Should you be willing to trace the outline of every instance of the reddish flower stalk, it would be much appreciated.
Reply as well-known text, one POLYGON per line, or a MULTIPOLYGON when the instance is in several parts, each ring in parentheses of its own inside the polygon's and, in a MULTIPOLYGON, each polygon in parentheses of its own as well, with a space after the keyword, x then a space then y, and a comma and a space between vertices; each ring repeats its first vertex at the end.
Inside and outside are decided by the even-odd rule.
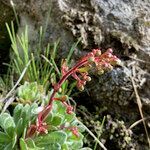
POLYGON ((49 101, 49 102, 42 111, 38 114, 38 118, 37 123, 38 123, 38 127, 41 128, 42 125, 44 120, 47 116, 51 110, 52 108, 52 104, 54 100, 55 95, 61 87, 64 82, 64 80, 65 82, 67 78, 75 72, 76 72, 76 70, 80 67, 81 67, 87 63, 88 61, 89 60, 85 60, 80 62, 67 72, 59 81, 55 86, 54 84, 54 89, 49 101))
MULTIPOLYGON (((35 125, 31 125, 32 128, 33 128, 34 132, 36 131, 41 133, 45 132, 45 133, 47 132, 46 127, 46 123, 45 125, 44 121, 48 115, 52 108, 52 105, 54 100, 58 100, 55 96, 58 91, 69 76, 71 76, 77 80, 77 87, 81 90, 83 90, 86 83, 86 82, 91 80, 91 79, 88 75, 88 70, 94 65, 98 73, 99 74, 103 74, 105 71, 112 70, 113 66, 119 64, 120 64, 120 60, 114 55, 112 55, 112 49, 108 49, 105 53, 101 54, 101 51, 98 49, 93 49, 92 52, 89 53, 85 56, 74 66, 69 70, 68 71, 68 66, 64 63, 63 62, 62 71, 62 77, 57 84, 54 85, 53 92, 51 95, 49 102, 39 114, 38 113, 37 124, 35 125), (35 131, 35 127, 36 125, 36 129, 35 131), (79 75, 76 74, 78 73, 79 75)), ((68 105, 65 101, 62 101, 62 102, 67 108, 67 112, 70 114, 72 110, 72 107, 68 105)), ((34 133, 33 132, 32 129, 29 128, 30 132, 34 133)), ((30 133, 29 134, 30 136, 30 133)))

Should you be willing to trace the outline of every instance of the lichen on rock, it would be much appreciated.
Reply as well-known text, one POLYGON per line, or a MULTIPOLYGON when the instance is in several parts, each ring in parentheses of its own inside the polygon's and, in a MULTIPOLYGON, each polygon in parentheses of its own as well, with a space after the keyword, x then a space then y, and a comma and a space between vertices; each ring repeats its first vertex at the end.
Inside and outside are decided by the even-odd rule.
POLYGON ((105 124, 106 124, 104 129, 105 135, 105 139, 107 136, 106 143, 107 141, 107 145, 109 145, 108 149, 116 149, 125 150, 129 149, 131 150, 135 150, 137 149, 137 145, 136 145, 137 143, 131 138, 133 138, 133 134, 132 130, 127 128, 123 120, 114 119, 111 117, 113 116, 107 115, 105 124))

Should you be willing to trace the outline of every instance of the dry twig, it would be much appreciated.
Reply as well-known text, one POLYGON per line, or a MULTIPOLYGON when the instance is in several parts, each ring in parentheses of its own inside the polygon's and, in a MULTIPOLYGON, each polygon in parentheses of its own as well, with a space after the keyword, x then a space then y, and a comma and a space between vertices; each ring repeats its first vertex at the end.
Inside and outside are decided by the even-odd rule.
POLYGON ((130 76, 134 90, 137 102, 139 110, 141 116, 145 131, 147 138, 147 140, 150 148, 150 139, 148 133, 148 132, 145 121, 142 109, 142 105, 140 97, 138 93, 138 91, 133 78, 134 77, 130 76))

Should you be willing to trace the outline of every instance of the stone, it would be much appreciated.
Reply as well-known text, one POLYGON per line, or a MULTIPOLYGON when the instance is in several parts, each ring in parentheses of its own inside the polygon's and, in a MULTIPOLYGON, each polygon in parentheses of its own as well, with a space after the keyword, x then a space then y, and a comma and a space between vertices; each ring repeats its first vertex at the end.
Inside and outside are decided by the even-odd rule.
MULTIPOLYGON (((59 9, 58 4, 56 0, 37 0, 39 1, 31 0, 13 0, 13 4, 16 11, 19 15, 20 25, 18 29, 17 34, 20 35, 24 30, 26 25, 28 25, 28 30, 29 38, 30 44, 29 42, 30 49, 36 51, 37 47, 37 43, 39 42, 39 37, 40 27, 42 26, 44 34, 43 41, 43 45, 47 47, 47 42, 52 44, 57 41, 60 40, 60 45, 61 49, 59 52, 60 56, 66 55, 72 45, 73 41, 73 38, 70 32, 63 28, 63 23, 62 25, 61 17, 63 13, 59 9)), ((6 1, 11 7, 11 3, 7 0, 3 0, 6 1)), ((20 54, 21 52, 23 50, 20 50, 20 54)))
POLYGON ((6 23, 10 24, 10 22, 15 20, 15 18, 13 10, 10 6, 5 3, 2 2, 4 1, 0 1, 0 11, 1 9, 0 14, 0 74, 6 73, 6 66, 2 64, 4 63, 8 63, 9 59, 9 49, 11 45, 10 39, 6 28, 6 23))

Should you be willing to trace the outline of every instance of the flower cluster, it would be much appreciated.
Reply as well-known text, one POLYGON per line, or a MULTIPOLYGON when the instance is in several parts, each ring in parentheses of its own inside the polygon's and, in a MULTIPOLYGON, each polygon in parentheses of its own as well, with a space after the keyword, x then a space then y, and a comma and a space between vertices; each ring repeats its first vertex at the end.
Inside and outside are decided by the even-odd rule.
MULTIPOLYGON (((86 56, 82 57, 80 61, 70 69, 69 68, 67 65, 66 61, 63 61, 61 70, 62 74, 62 78, 60 79, 58 83, 55 84, 53 88, 53 92, 51 95, 49 102, 44 108, 38 115, 36 127, 34 126, 32 126, 32 128, 34 127, 34 133, 36 129, 37 131, 42 133, 45 132, 46 134, 46 129, 47 127, 44 121, 48 115, 52 108, 54 99, 55 100, 60 100, 66 107, 66 112, 69 114, 71 114, 73 110, 73 107, 67 104, 65 96, 60 98, 56 98, 55 96, 57 92, 58 92, 62 85, 67 79, 70 75, 71 76, 77 81, 77 88, 82 91, 83 89, 84 91, 84 87, 86 84, 86 82, 91 80, 91 78, 89 75, 89 70, 94 67, 99 75, 103 74, 104 72, 112 70, 114 65, 120 65, 121 61, 116 56, 112 54, 113 52, 111 48, 109 48, 106 52, 102 54, 100 49, 93 49, 92 52, 88 53, 86 56)), ((76 130, 72 130, 73 132, 75 131, 76 133, 76 130)))
MULTIPOLYGON (((113 68, 113 66, 118 65, 122 64, 121 63, 120 59, 119 59, 114 55, 111 53, 113 52, 112 49, 109 48, 107 51, 98 57, 95 57, 94 61, 96 66, 96 68, 98 72, 99 75, 100 73, 100 75, 104 73, 106 71, 111 71, 113 68)), ((94 50, 95 54, 97 50, 94 50)))
POLYGON ((111 48, 109 48, 106 52, 102 54, 100 49, 93 49, 92 52, 89 53, 85 56, 79 61, 79 65, 81 62, 88 61, 81 67, 76 69, 72 74, 72 75, 77 81, 77 87, 80 91, 84 90, 84 86, 85 86, 87 81, 91 81, 91 77, 89 77, 88 73, 89 69, 93 67, 93 64, 96 69, 96 72, 100 75, 107 71, 111 71, 113 68, 113 66, 118 65, 121 63, 120 59, 119 59, 114 55, 112 54, 113 52, 111 48))

